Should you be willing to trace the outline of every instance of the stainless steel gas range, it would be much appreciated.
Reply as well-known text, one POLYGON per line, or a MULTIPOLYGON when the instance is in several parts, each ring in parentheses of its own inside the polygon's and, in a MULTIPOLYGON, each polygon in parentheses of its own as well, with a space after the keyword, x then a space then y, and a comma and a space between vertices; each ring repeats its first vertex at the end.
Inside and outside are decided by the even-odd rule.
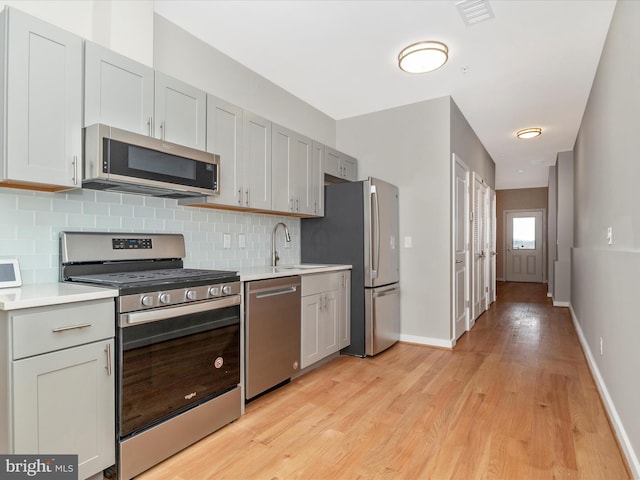
POLYGON ((129 479, 239 417, 242 403, 240 384, 240 284, 237 272, 189 269, 182 268, 185 255, 184 237, 178 234, 134 234, 91 232, 62 232, 60 240, 62 281, 94 284, 119 289, 119 296, 116 300, 116 429, 117 464, 107 474, 114 478, 129 479))

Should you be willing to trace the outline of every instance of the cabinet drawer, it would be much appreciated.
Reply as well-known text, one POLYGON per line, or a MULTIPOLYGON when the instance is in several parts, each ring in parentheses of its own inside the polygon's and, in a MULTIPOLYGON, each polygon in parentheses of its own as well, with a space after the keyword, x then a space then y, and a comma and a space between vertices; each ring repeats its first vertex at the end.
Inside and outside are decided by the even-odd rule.
POLYGON ((13 335, 13 360, 83 344, 115 336, 115 322, 114 303, 113 299, 91 301, 22 310, 15 311, 11 316, 13 335))
POLYGON ((302 276, 301 285, 301 295, 303 296, 313 295, 328 291, 335 290, 340 288, 340 279, 344 272, 340 271, 340 272, 325 273, 304 275, 302 276))

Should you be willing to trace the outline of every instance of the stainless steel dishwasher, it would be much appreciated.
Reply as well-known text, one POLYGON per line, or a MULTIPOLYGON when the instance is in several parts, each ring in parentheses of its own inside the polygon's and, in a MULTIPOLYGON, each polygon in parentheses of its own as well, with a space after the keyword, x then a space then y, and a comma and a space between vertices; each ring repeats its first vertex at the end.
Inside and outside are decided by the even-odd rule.
POLYGON ((247 282, 245 294, 245 333, 246 337, 245 388, 245 398, 250 399, 289 379, 299 370, 301 349, 301 283, 299 275, 272 279, 247 282))

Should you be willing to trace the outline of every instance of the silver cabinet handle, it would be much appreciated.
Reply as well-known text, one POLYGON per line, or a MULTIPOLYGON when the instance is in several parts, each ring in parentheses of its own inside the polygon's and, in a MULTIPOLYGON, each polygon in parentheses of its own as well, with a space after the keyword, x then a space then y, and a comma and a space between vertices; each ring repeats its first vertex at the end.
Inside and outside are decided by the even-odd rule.
POLYGON ((381 297, 394 294, 399 293, 400 289, 396 287, 391 289, 380 292, 374 292, 373 297, 381 297))
POLYGON ((297 196, 295 202, 296 203, 296 207, 295 211, 297 212, 301 211, 299 209, 299 199, 297 196))
POLYGON ((238 192, 238 203, 241 207, 242 203, 243 196, 242 193, 242 189, 239 189, 238 192))
POLYGON ((148 135, 149 137, 153 137, 153 117, 150 116, 148 119, 147 126, 148 124, 148 135))
POLYGON ((166 134, 166 127, 164 119, 160 124, 161 135, 161 139, 164 140, 165 140, 166 134))
POLYGON ((110 376, 112 375, 112 368, 111 351, 111 347, 110 343, 107 343, 106 346, 105 350, 107 358, 107 366, 106 364, 107 375, 110 376))
POLYGON ((250 195, 248 187, 246 190, 246 206, 250 206, 250 195))
POLYGON ((78 181, 78 156, 74 154, 72 164, 73 171, 72 180, 74 185, 77 185, 78 181))
POLYGON ((460 264, 463 263, 463 260, 456 260, 455 262, 456 264, 460 264))
POLYGON ((53 328, 52 331, 53 333, 57 333, 76 329, 80 329, 90 327, 93 325, 90 323, 83 323, 85 324, 80 324, 53 328))

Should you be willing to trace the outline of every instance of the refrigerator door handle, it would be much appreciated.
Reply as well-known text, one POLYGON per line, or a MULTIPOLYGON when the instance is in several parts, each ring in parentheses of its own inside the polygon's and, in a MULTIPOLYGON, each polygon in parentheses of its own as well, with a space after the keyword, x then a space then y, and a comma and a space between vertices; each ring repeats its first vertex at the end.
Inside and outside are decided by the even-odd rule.
POLYGON ((395 287, 395 288, 390 289, 379 292, 374 292, 373 295, 376 298, 385 296, 397 293, 400 289, 399 287, 395 287))
MULTIPOLYGON (((376 185, 371 185, 371 191, 372 209, 375 205, 375 232, 372 232, 372 238, 375 238, 375 252, 373 247, 370 249, 371 255, 371 279, 376 279, 378 275, 379 262, 380 256, 380 226, 379 205, 376 185)), ((371 227, 373 230, 373 221, 371 227)))

